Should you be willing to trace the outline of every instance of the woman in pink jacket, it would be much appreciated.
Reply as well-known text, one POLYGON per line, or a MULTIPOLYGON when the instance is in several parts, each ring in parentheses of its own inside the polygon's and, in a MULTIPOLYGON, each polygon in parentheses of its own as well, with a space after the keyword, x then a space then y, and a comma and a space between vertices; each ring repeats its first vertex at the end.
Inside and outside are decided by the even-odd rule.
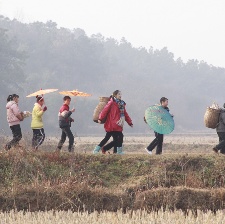
POLYGON ((123 142, 123 133, 122 133, 125 120, 132 128, 133 126, 132 121, 127 112, 125 108, 126 104, 121 98, 122 96, 121 91, 117 90, 115 91, 114 91, 112 96, 110 100, 99 115, 99 121, 97 121, 101 124, 102 120, 106 119, 104 126, 106 132, 113 137, 113 141, 117 149, 117 154, 123 154, 122 146, 123 142))
POLYGON ((20 121, 23 121, 23 114, 24 113, 20 112, 18 105, 19 100, 19 96, 17 94, 13 94, 8 96, 7 101, 6 107, 7 111, 7 120, 13 135, 13 139, 9 142, 6 144, 5 149, 8 150, 13 146, 17 146, 22 137, 22 134, 20 125, 20 121))

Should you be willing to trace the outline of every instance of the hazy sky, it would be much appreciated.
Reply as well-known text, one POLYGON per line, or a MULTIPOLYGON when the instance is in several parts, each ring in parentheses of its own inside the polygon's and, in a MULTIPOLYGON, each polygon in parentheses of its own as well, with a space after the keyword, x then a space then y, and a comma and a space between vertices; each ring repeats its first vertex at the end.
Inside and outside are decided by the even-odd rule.
POLYGON ((203 60, 213 65, 225 67, 225 0, 63 0, 0 0, 0 14, 12 18, 16 18, 23 22, 44 21, 51 20, 56 22, 60 26, 66 27, 71 29, 76 28, 83 28, 88 35, 96 33, 100 33, 104 36, 109 37, 113 37, 119 40, 124 37, 136 47, 143 46, 147 48, 151 46, 160 49, 166 46, 170 51, 174 53, 176 58, 180 57, 185 61, 188 59, 193 59, 203 60))

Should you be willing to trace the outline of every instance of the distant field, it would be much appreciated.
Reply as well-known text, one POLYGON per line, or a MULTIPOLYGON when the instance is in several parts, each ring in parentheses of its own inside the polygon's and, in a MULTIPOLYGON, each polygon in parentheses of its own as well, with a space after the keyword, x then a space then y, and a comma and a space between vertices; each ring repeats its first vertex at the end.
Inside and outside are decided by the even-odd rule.
MULTIPOLYGON (((166 135, 164 139, 164 153, 212 153, 212 146, 218 144, 218 139, 217 135, 166 135)), ((153 136, 149 137, 150 136, 124 136, 124 151, 128 153, 146 153, 144 150, 154 138, 153 136)), ((77 150, 84 152, 90 152, 94 147, 96 145, 101 141, 103 137, 79 137, 75 138, 77 150)))
MULTIPOLYGON (((218 143, 218 138, 216 134, 196 134, 192 135, 188 134, 183 134, 181 135, 166 135, 164 139, 164 144, 163 153, 212 153, 212 147, 218 143)), ((145 154, 144 148, 154 139, 153 133, 151 136, 126 136, 125 134, 124 141, 124 151, 128 153, 132 153, 145 154)), ((75 152, 91 153, 94 147, 102 140, 104 136, 100 137, 75 137, 75 152)), ((40 149, 45 150, 55 150, 58 142, 60 138, 51 137, 47 137, 40 149)), ((32 136, 25 135, 21 143, 24 147, 29 148, 31 144, 31 140, 32 136)), ((1 141, 2 147, 6 142, 6 137, 1 137, 1 141)), ((63 150, 67 151, 68 139, 64 145, 63 150)))
MULTIPOLYGON (((164 141, 165 143, 176 144, 212 144, 210 145, 217 143, 218 139, 217 135, 215 134, 198 134, 191 135, 189 134, 183 134, 177 135, 179 134, 175 135, 165 135, 164 137, 164 141)), ((124 143, 130 144, 135 143, 140 143, 147 144, 151 142, 154 138, 154 134, 143 136, 126 136, 126 134, 125 133, 124 139, 124 143)), ((103 139, 104 135, 96 137, 83 137, 85 136, 79 137, 80 136, 75 137, 76 142, 79 144, 89 144, 98 143, 103 139)), ((59 141, 58 140, 57 138, 51 138, 49 140, 59 141)))

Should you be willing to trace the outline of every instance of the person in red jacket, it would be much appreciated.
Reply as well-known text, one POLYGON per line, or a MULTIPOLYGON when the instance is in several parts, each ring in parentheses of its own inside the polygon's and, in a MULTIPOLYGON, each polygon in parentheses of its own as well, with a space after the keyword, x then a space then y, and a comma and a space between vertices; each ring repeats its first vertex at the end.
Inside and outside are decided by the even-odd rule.
POLYGON ((98 122, 101 123, 106 117, 106 121, 104 125, 105 131, 110 134, 113 138, 114 143, 117 148, 117 154, 124 154, 122 149, 123 139, 123 133, 122 133, 125 120, 132 128, 133 126, 132 121, 127 112, 125 108, 126 104, 121 98, 122 96, 121 91, 117 90, 116 89, 111 97, 111 98, 100 114, 98 122))

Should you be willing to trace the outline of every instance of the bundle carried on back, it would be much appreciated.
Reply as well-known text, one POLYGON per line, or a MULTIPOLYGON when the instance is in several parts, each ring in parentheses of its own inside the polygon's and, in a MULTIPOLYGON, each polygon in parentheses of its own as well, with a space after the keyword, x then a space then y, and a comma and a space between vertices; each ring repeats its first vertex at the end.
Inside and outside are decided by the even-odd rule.
MULTIPOLYGON (((99 97, 99 102, 94 111, 93 116, 93 121, 97 123, 98 123, 98 121, 99 115, 106 105, 110 99, 109 97, 99 97)), ((101 122, 104 123, 104 121, 101 122)))
POLYGON ((206 127, 214 129, 216 128, 219 122, 219 118, 221 110, 219 107, 219 105, 215 103, 213 103, 211 107, 207 107, 204 117, 204 122, 206 127))

